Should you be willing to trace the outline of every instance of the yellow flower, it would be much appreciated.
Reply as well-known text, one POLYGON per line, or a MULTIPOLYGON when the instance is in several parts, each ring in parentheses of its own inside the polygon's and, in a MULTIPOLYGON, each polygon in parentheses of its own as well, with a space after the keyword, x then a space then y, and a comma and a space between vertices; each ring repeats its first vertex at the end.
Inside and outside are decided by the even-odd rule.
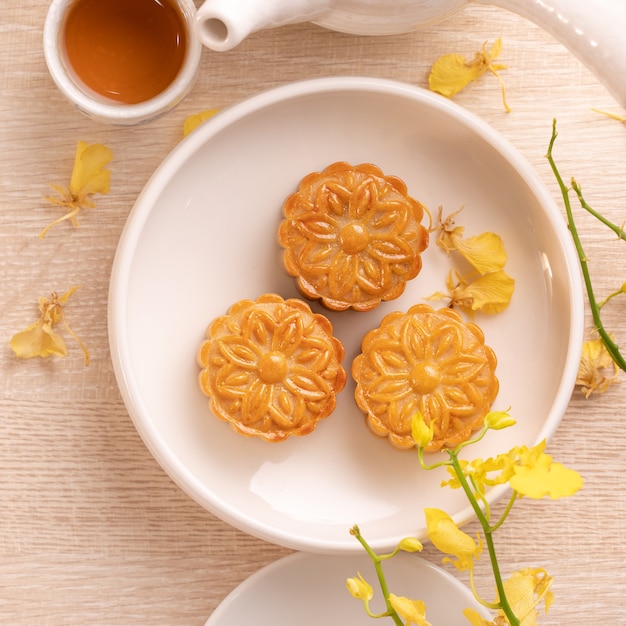
POLYGON ((44 298, 39 298, 39 308, 41 315, 38 321, 13 336, 10 341, 10 346, 18 358, 48 357, 53 355, 63 357, 67 356, 67 350, 64 339, 54 331, 54 327, 61 321, 67 331, 79 344, 85 356, 86 365, 89 365, 89 355, 84 345, 68 326, 64 316, 63 306, 71 296, 79 288, 74 286, 61 296, 53 292, 50 299, 44 298))
POLYGON ((520 447, 514 450, 517 457, 513 464, 513 474, 509 480, 510 487, 521 495, 536 499, 540 499, 547 495, 552 499, 556 499, 573 495, 582 487, 583 483, 582 477, 575 471, 553 461, 551 456, 544 453, 546 443, 544 439, 540 444, 532 448, 520 447))
POLYGON ((445 512, 439 509, 424 508, 428 535, 434 546, 443 553, 456 557, 456 561, 444 558, 444 562, 452 562, 459 571, 467 570, 473 566, 473 559, 478 557, 482 550, 482 541, 477 542, 466 533, 460 530, 452 518, 445 512))
POLYGON ((506 101, 505 88, 498 71, 506 69, 505 65, 492 62, 500 55, 502 48, 502 41, 499 37, 488 52, 487 43, 483 44, 481 51, 477 52, 472 60, 468 61, 465 57, 459 54, 447 54, 436 60, 431 69, 429 77, 429 86, 431 90, 451 98, 472 82, 478 80, 485 72, 489 71, 497 77, 500 83, 504 108, 508 113, 510 109, 506 101))
POLYGON ((362 600, 367 603, 373 598, 373 589, 364 579, 360 573, 358 573, 357 577, 351 577, 346 580, 346 585, 348 590, 353 597, 357 599, 362 600))
POLYGON ((68 212, 50 224, 39 234, 42 239, 50 228, 62 221, 69 219, 75 227, 79 224, 76 217, 81 210, 87 208, 93 208, 95 205, 91 197, 95 193, 107 194, 110 189, 110 171, 104 168, 110 161, 113 155, 109 148, 101 144, 90 144, 81 140, 77 145, 74 164, 69 186, 51 185, 52 189, 57 193, 58 197, 49 196, 44 198, 53 205, 64 207, 68 212))
POLYGON ((520 626, 537 626, 537 620, 538 614, 537 607, 543 600, 546 613, 553 602, 554 596, 550 590, 553 580, 546 571, 540 568, 535 569, 527 568, 513 574, 510 578, 504 581, 504 589, 506 597, 515 615, 520 621, 520 626))
POLYGON ((576 385, 580 386, 583 393, 587 399, 592 393, 603 393, 615 382, 619 374, 619 368, 610 355, 601 339, 585 341, 583 344, 582 353, 576 380, 576 385), (607 369, 612 370, 612 376, 606 373, 607 369))
POLYGON ((183 129, 183 133, 185 137, 198 127, 204 122, 208 119, 214 116, 220 109, 208 109, 195 114, 190 115, 185 119, 183 129))
MULTIPOLYGON (((469 462, 465 460, 460 460, 459 462, 465 476, 470 477, 477 490, 481 493, 485 492, 486 487, 506 483, 513 474, 513 460, 509 454, 503 454, 493 458, 484 459, 476 458, 469 462), (494 472, 498 472, 495 476, 491 476, 494 472)), ((461 485, 452 468, 448 467, 447 469, 452 478, 448 481, 444 481, 441 486, 448 486, 452 488, 460 488, 461 485)))
POLYGON ((397 596, 391 593, 389 595, 389 601, 392 607, 405 622, 406 626, 413 624, 420 626, 432 626, 427 620, 425 616, 426 608, 425 604, 422 600, 415 601, 402 596, 397 596))

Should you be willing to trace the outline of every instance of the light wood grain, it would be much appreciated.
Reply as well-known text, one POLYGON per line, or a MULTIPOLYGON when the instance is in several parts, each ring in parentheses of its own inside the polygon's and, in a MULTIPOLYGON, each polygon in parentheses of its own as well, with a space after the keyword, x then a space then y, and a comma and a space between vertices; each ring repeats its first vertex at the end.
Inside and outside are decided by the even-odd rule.
MULTIPOLYGON (((99 126, 74 111, 52 84, 42 56, 42 28, 48 3, 32 0, 4 0, 0 14, 2 95, 0 99, 0 336, 4 347, 0 351, 0 624, 15 625, 202 625, 226 593, 256 570, 289 552, 237 531, 205 511, 176 487, 148 452, 131 423, 116 386, 108 347, 106 315, 108 280, 117 241, 132 204, 153 170, 181 138, 185 116, 207 108, 222 108, 265 89, 295 80, 330 75, 365 75, 397 79, 426 88, 428 69, 437 56, 452 51, 470 55, 486 41, 501 35, 510 114, 503 110, 497 81, 489 74, 455 98, 458 103, 485 119, 523 153, 560 202, 560 195, 545 158, 553 118, 558 118, 559 134, 555 155, 566 179, 575 174, 591 204, 618 224, 626 221, 626 126, 593 113, 592 107, 624 114, 596 79, 560 44, 531 23, 501 9, 471 6, 437 27, 394 37, 368 38, 334 33, 305 23, 256 34, 230 53, 204 51, 200 76, 192 93, 174 112, 145 126, 123 129, 99 126), (79 139, 105 143, 113 149, 112 193, 99 199, 97 208, 81 215, 78 229, 62 223, 40 241, 37 233, 58 214, 42 200, 49 183, 63 182, 71 170, 74 146, 79 139), (66 310, 74 330, 89 346, 93 363, 87 368, 77 346, 71 343, 69 355, 63 360, 17 360, 7 345, 11 335, 35 319, 37 297, 74 284, 82 286, 66 310)), ((626 498, 622 479, 626 471, 626 400, 623 383, 588 401, 577 391, 549 449, 554 456, 584 474, 585 490, 570 500, 558 503, 522 501, 497 538, 505 567, 544 566, 556 577, 556 603, 542 622, 545 626, 571 624, 626 624, 623 601, 626 591, 626 498)), ((598 293, 605 296, 626 281, 625 247, 590 217, 581 214, 578 221, 598 293)), ((607 306, 603 319, 620 342, 626 345, 626 298, 607 306)), ((442 557, 428 546, 424 557, 438 563, 442 557)), ((478 570, 487 574, 486 558, 478 570)))

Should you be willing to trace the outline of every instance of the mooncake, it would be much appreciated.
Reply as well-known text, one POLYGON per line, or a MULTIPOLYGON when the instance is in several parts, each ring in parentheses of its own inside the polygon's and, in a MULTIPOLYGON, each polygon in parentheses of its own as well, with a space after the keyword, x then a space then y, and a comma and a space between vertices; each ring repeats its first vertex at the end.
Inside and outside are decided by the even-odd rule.
POLYGON ((396 298, 402 294, 408 281, 416 277, 422 268, 421 254, 428 246, 429 232, 421 223, 425 206, 408 195, 406 184, 398 177, 386 175, 374 164, 351 165, 345 162, 335 162, 321 172, 314 172, 303 178, 297 191, 289 196, 283 204, 283 219, 279 228, 278 239, 284 250, 284 262, 287 272, 296 279, 300 292, 309 299, 319 299, 327 309, 339 311, 350 308, 360 311, 369 311, 384 301, 396 298))
POLYGON ((347 375, 342 365, 344 350, 342 343, 334 337, 331 323, 325 316, 313 313, 306 302, 295 298, 286 300, 275 294, 264 294, 256 300, 242 300, 231 306, 226 315, 218 317, 208 326, 205 339, 198 349, 197 360, 200 367, 199 384, 202 391, 208 397, 211 410, 216 417, 229 423, 235 432, 252 437, 259 437, 270 442, 279 442, 292 435, 307 435, 313 431, 320 420, 330 415, 336 404, 336 396, 345 386, 347 375))
POLYGON ((411 431, 412 418, 417 412, 421 412, 427 424, 434 424, 434 438, 426 450, 433 451, 454 446, 468 439, 474 430, 482 426, 483 420, 498 393, 499 383, 495 373, 497 361, 494 351, 484 344, 484 332, 474 323, 464 321, 460 314, 449 308, 435 310, 424 303, 410 307, 409 312, 395 312, 387 315, 376 329, 369 331, 362 341, 361 352, 352 362, 352 375, 356 382, 355 399, 358 406, 365 413, 368 426, 376 435, 387 438, 390 443, 399 448, 410 448, 415 445, 411 431))

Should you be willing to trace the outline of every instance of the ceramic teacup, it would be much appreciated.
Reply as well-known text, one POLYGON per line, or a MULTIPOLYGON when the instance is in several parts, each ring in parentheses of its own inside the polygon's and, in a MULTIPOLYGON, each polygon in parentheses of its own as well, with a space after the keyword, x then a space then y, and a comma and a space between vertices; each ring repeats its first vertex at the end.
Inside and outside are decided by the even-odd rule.
MULTIPOLYGON (((195 31, 195 6, 193 0, 137 0, 137 11, 143 10, 151 3, 161 12, 165 8, 176 13, 181 36, 176 38, 184 43, 180 64, 172 75, 172 79, 157 92, 145 98, 140 95, 125 101, 123 95, 102 89, 81 74, 81 70, 97 73, 97 63, 92 63, 90 55, 100 55, 108 64, 107 72, 114 80, 117 71, 126 72, 124 79, 128 85, 138 85, 147 76, 136 69, 136 80, 128 70, 134 60, 129 57, 139 51, 143 56, 163 53, 163 49, 155 43, 156 34, 146 32, 154 21, 136 14, 126 21, 126 15, 135 0, 124 0, 117 12, 106 0, 52 0, 44 26, 44 55, 51 75, 57 86, 74 107, 92 119, 105 124, 128 126, 149 121, 172 109, 185 97, 193 85, 201 57, 202 45, 195 31), (106 52, 106 42, 98 39, 107 37, 107 33, 124 38, 125 49, 106 52), (72 29, 80 34, 82 47, 75 47, 73 56, 69 45, 72 29), (104 16, 111 20, 107 30, 102 30, 98 22, 104 16), (83 18, 90 12, 93 31, 90 32, 83 18), (131 22, 142 24, 134 38, 131 22), (144 44, 151 36, 152 40, 148 53, 144 44)), ((157 71, 152 73, 161 74, 161 68, 157 65, 157 71)))

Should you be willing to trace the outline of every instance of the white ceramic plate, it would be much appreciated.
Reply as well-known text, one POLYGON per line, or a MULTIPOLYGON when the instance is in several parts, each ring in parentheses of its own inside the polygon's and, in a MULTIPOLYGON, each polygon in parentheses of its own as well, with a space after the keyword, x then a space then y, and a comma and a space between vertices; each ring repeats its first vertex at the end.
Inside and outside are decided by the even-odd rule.
MULTIPOLYGON (((373 566, 367 555, 331 556, 296 553, 271 564, 254 574, 230 593, 212 614, 204 626, 230 626, 261 623, 276 626, 290 626, 296 623, 300 626, 372 626, 372 619, 366 615, 362 602, 353 598, 346 589, 346 579, 361 573, 374 589, 374 599, 370 606, 371 610, 383 612, 384 606, 373 566)), ((467 626, 468 622, 462 615, 463 608, 473 608, 487 619, 488 613, 473 597, 468 588, 450 574, 415 555, 400 554, 382 564, 390 591, 396 595, 424 601, 426 605, 426 617, 431 624, 451 626, 467 626)), ((388 618, 379 624, 392 624, 388 618)))
MULTIPOLYGON (((369 432, 353 400, 352 381, 340 395, 336 411, 310 435, 273 445, 237 435, 212 416, 197 383, 196 351, 209 322, 236 301, 274 291, 288 298, 299 294, 284 270, 276 237, 283 202, 303 176, 335 161, 372 162, 405 180, 411 193, 434 212, 442 204, 446 212, 465 207, 458 220, 470 236, 489 229, 502 235, 508 254, 507 272, 517 280, 513 301, 505 313, 476 319, 499 358, 500 392, 493 409, 510 408, 519 425, 490 435, 471 452, 484 457, 503 452, 517 444, 533 444, 554 432, 567 406, 575 379, 583 332, 583 300, 577 260, 560 212, 535 173, 510 145, 479 119, 442 97, 408 85, 376 79, 354 77, 320 79, 292 84, 258 95, 218 114, 177 146, 150 179, 134 206, 122 235, 112 271, 109 306, 110 346, 119 387, 135 426, 156 459, 182 489, 217 516, 250 534, 291 548, 330 553, 361 549, 347 531, 356 522, 374 548, 390 547, 407 534, 425 538, 423 507, 443 507, 461 524, 473 517, 460 492, 440 488, 441 472, 420 472, 415 454, 398 451, 369 432)), ((404 310, 443 287, 450 265, 446 255, 433 244, 424 256, 424 269, 400 298, 367 313, 344 312, 328 314, 346 349, 346 370, 358 352, 362 336, 392 310, 404 310)))

